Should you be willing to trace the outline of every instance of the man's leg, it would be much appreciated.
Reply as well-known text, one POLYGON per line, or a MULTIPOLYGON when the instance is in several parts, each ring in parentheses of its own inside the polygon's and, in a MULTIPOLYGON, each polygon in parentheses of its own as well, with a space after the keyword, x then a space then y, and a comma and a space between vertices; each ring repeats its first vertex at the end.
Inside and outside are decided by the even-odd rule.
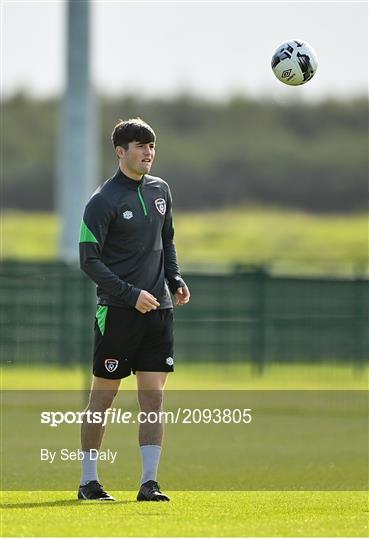
MULTIPOLYGON (((119 388, 121 380, 119 379, 106 379, 94 376, 88 404, 86 410, 93 412, 97 411, 103 413, 111 406, 119 388)), ((91 449, 100 449, 105 429, 100 423, 89 423, 84 420, 81 430, 81 442, 83 451, 88 451, 91 449)))
POLYGON ((142 459, 142 471, 141 488, 138 496, 138 500, 168 501, 169 499, 165 494, 161 493, 156 481, 157 479, 157 471, 160 459, 164 430, 164 424, 160 421, 159 414, 162 410, 163 394, 164 387, 167 379, 168 373, 164 372, 152 372, 136 371, 138 394, 138 399, 141 413, 149 414, 153 413, 150 418, 153 419, 154 415, 157 415, 157 421, 153 422, 143 422, 139 424, 139 441, 142 459))
MULTIPOLYGON (((105 428, 101 423, 88 423, 85 416, 81 429, 81 443, 84 456, 82 462, 82 476, 78 495, 80 499, 88 499, 113 500, 113 498, 101 489, 97 472, 97 460, 91 459, 90 450, 100 450, 105 428)), ((88 404, 85 411, 100 412, 103 418, 104 412, 111 406, 119 388, 120 383, 120 379, 106 379, 94 376, 88 404)))

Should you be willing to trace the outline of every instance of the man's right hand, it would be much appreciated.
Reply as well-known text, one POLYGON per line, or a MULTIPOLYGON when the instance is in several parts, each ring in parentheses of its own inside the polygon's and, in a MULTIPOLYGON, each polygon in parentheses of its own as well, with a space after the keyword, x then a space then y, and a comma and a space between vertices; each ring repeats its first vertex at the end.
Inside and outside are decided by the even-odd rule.
POLYGON ((137 300, 135 307, 140 313, 144 314, 151 311, 152 310, 156 310, 160 305, 155 297, 148 292, 144 290, 141 290, 140 294, 137 300))

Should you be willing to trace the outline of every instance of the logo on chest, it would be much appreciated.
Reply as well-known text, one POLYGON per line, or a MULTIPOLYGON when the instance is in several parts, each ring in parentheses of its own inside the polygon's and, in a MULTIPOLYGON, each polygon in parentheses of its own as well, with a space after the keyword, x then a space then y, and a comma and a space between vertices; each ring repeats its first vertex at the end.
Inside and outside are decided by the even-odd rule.
POLYGON ((155 200, 155 204, 156 208, 160 214, 164 216, 166 211, 166 203, 165 199, 161 198, 159 198, 155 200))
POLYGON ((124 219, 129 220, 133 217, 133 212, 129 210, 127 210, 122 214, 124 219))

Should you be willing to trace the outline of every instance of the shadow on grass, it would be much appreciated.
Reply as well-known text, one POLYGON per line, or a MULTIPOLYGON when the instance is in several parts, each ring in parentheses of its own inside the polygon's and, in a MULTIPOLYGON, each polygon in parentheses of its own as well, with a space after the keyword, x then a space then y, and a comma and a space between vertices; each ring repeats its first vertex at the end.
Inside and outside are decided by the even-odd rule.
POLYGON ((54 507, 79 506, 80 508, 84 507, 88 507, 92 504, 114 505, 139 504, 137 501, 131 500, 107 501, 85 501, 66 499, 64 500, 50 501, 30 503, 20 503, 0 504, 0 509, 20 509, 31 508, 54 507))

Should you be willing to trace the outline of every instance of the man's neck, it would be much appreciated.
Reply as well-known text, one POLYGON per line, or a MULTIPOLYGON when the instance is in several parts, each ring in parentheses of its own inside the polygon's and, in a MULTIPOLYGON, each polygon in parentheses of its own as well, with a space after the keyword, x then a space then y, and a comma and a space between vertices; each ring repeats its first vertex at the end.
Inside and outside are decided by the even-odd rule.
POLYGON ((129 178, 133 180, 138 182, 142 180, 143 176, 143 175, 136 174, 131 171, 126 169, 121 163, 119 166, 119 167, 122 173, 129 178))

